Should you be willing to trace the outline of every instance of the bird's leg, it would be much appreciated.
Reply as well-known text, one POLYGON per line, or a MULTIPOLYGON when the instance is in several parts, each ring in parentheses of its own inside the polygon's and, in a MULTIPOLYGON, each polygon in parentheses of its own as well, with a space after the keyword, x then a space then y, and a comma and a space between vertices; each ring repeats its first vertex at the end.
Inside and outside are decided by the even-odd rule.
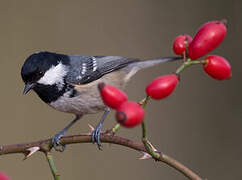
POLYGON ((91 135, 92 137, 92 142, 95 143, 96 141, 99 150, 101 150, 101 145, 100 138, 101 130, 103 123, 107 116, 110 111, 110 108, 106 108, 104 113, 100 121, 96 127, 93 131, 91 135))
POLYGON ((63 152, 65 149, 65 145, 63 145, 60 143, 60 139, 63 135, 64 137, 66 133, 69 128, 82 117, 80 115, 76 115, 75 119, 72 120, 65 128, 55 135, 52 139, 52 144, 55 150, 61 152, 63 152), (61 146, 61 148, 58 148, 58 146, 61 146))

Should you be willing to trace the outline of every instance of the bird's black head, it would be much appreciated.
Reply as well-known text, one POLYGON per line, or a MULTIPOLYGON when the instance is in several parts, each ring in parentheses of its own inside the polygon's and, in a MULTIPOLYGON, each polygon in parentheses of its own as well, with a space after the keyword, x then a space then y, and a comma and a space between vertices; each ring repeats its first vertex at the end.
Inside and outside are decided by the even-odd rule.
POLYGON ((30 83, 37 82, 52 65, 55 66, 56 66, 58 62, 58 58, 56 58, 56 54, 47 52, 38 52, 40 53, 35 53, 29 56, 24 63, 21 70, 21 74, 22 78, 25 83, 30 83))
MULTIPOLYGON (((26 85, 24 90, 24 94, 25 94, 30 90, 35 87, 38 82, 39 81, 44 77, 51 68, 53 69, 59 65, 63 65, 67 64, 67 56, 65 55, 48 52, 39 52, 31 55, 27 58, 23 65, 21 70, 21 74, 22 78, 26 85)), ((58 77, 54 76, 59 74, 57 73, 64 73, 60 71, 62 70, 58 68, 56 74, 53 74, 56 72, 49 72, 47 77, 42 81, 43 84, 50 85, 56 83, 52 81, 58 80, 58 77)))

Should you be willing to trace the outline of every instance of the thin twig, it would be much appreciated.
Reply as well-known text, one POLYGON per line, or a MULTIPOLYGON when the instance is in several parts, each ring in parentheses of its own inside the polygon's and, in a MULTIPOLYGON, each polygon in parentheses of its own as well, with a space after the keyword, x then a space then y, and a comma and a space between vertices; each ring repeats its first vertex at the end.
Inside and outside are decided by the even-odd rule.
MULTIPOLYGON (((28 143, 18 144, 8 145, 4 146, 0 146, 0 155, 8 154, 21 153, 25 154, 29 152, 28 149, 32 147, 39 147, 40 149, 39 151, 46 153, 50 152, 52 148, 51 139, 45 139, 47 140, 42 140, 28 143)), ((109 143, 121 145, 141 152, 147 152, 143 144, 134 141, 118 136, 114 136, 107 133, 105 134, 101 134, 100 139, 103 143, 109 143)), ((162 153, 161 153, 159 157, 160 158, 155 160, 157 160, 165 163, 174 168, 182 173, 187 177, 192 180, 203 180, 199 176, 185 166, 179 162, 168 156, 162 153)), ((72 144, 77 143, 92 143, 91 136, 88 134, 83 134, 81 135, 65 136, 61 138, 60 142, 64 145, 72 144)))
MULTIPOLYGON (((148 142, 147 136, 147 132, 145 120, 143 120, 141 125, 142 131, 142 141, 146 150, 148 153, 149 154, 156 160, 160 160, 159 159, 161 155, 158 153, 156 151, 149 141, 148 142)), ((148 97, 147 95, 144 99, 139 102, 140 105, 144 108, 145 108, 147 104, 150 99, 149 95, 148 97)))
POLYGON ((192 65, 202 64, 206 64, 207 62, 207 60, 192 60, 188 58, 176 71, 176 74, 179 74, 187 68, 191 66, 192 65))
POLYGON ((57 172, 54 162, 53 158, 50 152, 47 152, 46 155, 47 160, 53 176, 55 180, 60 180, 60 176, 57 172))

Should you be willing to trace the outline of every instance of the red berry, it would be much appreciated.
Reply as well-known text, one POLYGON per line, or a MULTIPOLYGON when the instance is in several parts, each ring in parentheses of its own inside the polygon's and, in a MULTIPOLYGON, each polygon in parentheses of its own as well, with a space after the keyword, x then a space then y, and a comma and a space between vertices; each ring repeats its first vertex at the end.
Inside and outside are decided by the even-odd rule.
POLYGON ((226 33, 227 30, 225 25, 225 21, 212 21, 202 25, 202 26, 198 31, 188 48, 189 56, 192 60, 197 59, 205 55, 214 49, 224 40, 226 33))
POLYGON ((207 63, 203 65, 203 68, 206 73, 210 76, 218 80, 224 80, 230 78, 231 78, 232 74, 231 69, 231 67, 228 61, 224 58, 220 56, 212 55, 206 57, 207 63))
POLYGON ((192 41, 192 37, 189 35, 183 34, 185 35, 180 35, 176 37, 173 43, 173 50, 175 53, 175 54, 179 55, 183 55, 186 50, 186 49, 191 42, 192 41))
POLYGON ((152 81, 147 85, 146 90, 147 95, 154 99, 158 100, 166 97, 170 95, 174 90, 178 82, 178 76, 175 74, 169 74, 171 75, 167 75, 161 76, 157 78, 152 81))
POLYGON ((141 123, 144 118, 145 112, 143 108, 138 104, 134 102, 130 101, 126 101, 117 109, 116 114, 116 118, 117 122, 121 124, 122 126, 127 127, 132 127, 136 126, 141 123))
POLYGON ((113 86, 109 85, 105 85, 104 83, 100 83, 98 86, 102 99, 105 105, 106 105, 111 108, 116 109, 123 103, 126 101, 127 101, 127 96, 124 92, 117 88, 113 86))
POLYGON ((11 180, 8 176, 1 172, 0 173, 0 180, 11 180))

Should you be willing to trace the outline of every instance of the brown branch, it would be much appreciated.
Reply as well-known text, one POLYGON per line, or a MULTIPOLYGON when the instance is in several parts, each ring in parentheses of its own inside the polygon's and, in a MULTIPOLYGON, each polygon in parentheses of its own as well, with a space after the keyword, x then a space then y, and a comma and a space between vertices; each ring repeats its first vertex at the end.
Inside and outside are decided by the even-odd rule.
MULTIPOLYGON (((50 152, 52 148, 51 139, 45 139, 47 140, 42 140, 28 143, 0 146, 0 155, 18 153, 23 153, 26 157, 30 152, 29 148, 34 147, 39 147, 39 151, 46 153, 50 152)), ((101 134, 100 139, 103 143, 109 143, 121 145, 135 150, 143 152, 147 152, 143 144, 136 142, 133 141, 122 137, 110 135, 109 133, 103 133, 105 134, 101 134)), ((199 176, 182 164, 174 159, 160 152, 160 156, 157 160, 165 163, 179 171, 187 177, 192 180, 203 180, 199 176)), ((80 135, 66 136, 61 138, 61 144, 65 145, 69 144, 80 143, 88 143, 92 142, 91 137, 92 136, 85 134, 80 135)))

